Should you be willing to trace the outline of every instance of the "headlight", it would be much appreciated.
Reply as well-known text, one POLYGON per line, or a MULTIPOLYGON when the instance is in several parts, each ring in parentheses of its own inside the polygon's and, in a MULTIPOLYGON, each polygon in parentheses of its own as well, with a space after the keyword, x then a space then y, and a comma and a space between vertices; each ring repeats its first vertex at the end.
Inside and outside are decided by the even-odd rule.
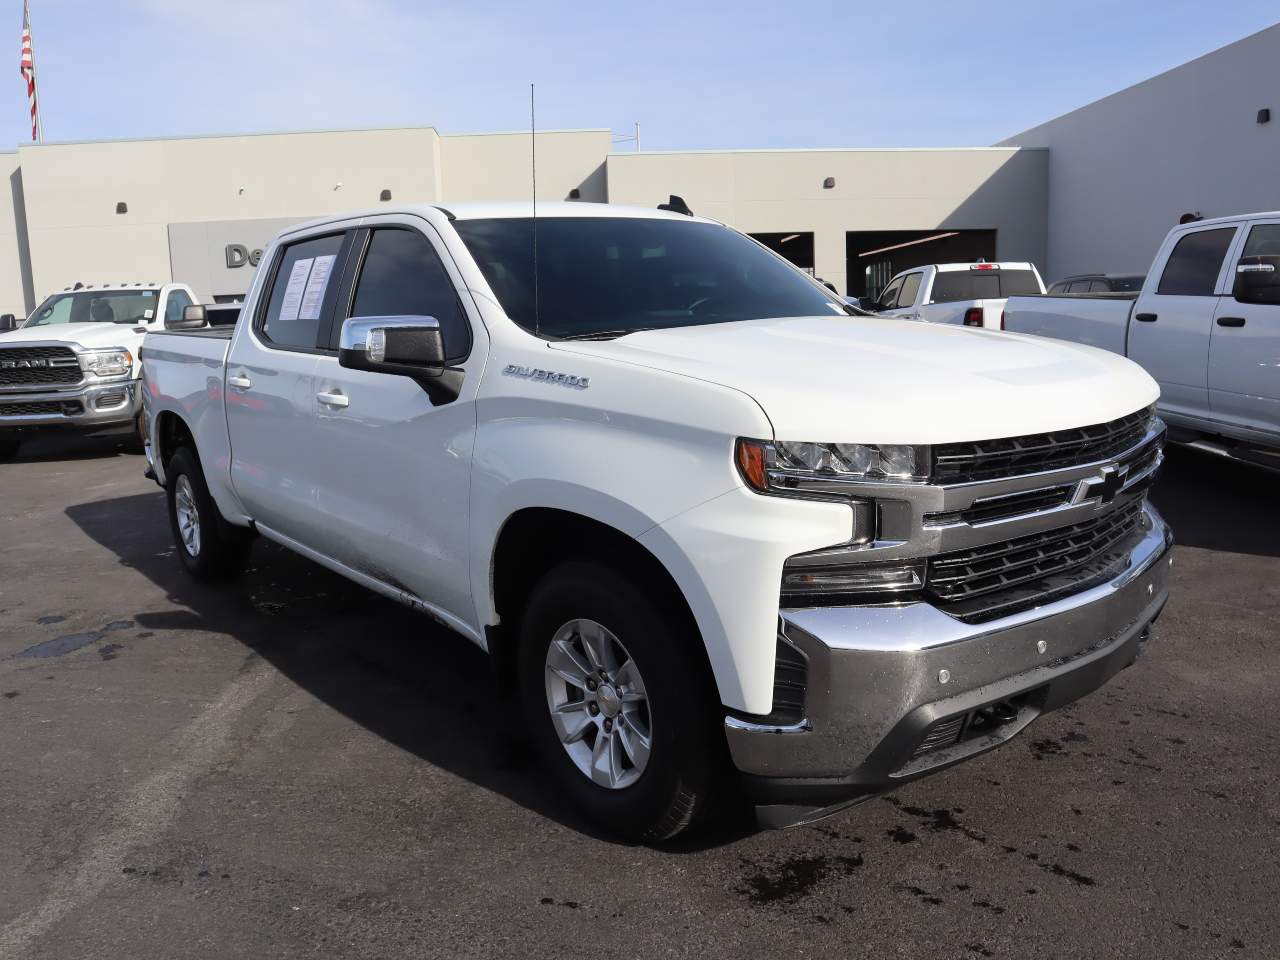
POLYGON ((113 349, 109 350, 91 351, 79 355, 80 366, 83 371, 100 377, 111 377, 127 375, 131 373, 133 360, 131 353, 125 349, 113 349))
POLYGON ((920 482, 928 479, 930 463, 928 446, 800 442, 784 441, 772 442, 738 439, 736 451, 736 459, 740 472, 748 484, 759 492, 787 495, 849 495, 854 491, 841 489, 841 483, 849 481, 888 482, 920 482))

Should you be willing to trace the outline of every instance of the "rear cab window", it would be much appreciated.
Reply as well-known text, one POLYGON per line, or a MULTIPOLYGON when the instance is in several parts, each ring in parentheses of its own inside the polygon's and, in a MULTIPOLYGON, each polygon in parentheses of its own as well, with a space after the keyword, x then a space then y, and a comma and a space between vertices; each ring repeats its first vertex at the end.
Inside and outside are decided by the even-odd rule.
POLYGON ((1235 226, 1186 233, 1180 238, 1170 253, 1156 291, 1157 295, 1176 296, 1213 296, 1225 257, 1237 230, 1235 226))
MULTIPOLYGON (((990 269, 986 270, 955 270, 939 271, 935 277, 930 297, 931 302, 936 303, 1007 298, 1011 296, 1036 295, 1041 293, 1041 286, 1034 271, 1029 269, 990 269)), ((1076 284, 1070 284, 1065 292, 1074 292, 1076 284)))
POLYGON ((306 239, 286 246, 277 260, 270 297, 257 325, 258 333, 272 345, 285 349, 316 352, 324 318, 333 308, 340 285, 338 281, 348 236, 345 232, 306 239))

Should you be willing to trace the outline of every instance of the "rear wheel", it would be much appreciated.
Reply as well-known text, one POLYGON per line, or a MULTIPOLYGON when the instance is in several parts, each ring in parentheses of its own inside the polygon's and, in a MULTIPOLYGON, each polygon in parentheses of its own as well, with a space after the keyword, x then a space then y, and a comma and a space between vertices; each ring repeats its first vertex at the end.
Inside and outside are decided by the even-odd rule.
POLYGON ((16 456, 21 444, 21 434, 16 430, 10 429, 0 430, 0 461, 9 460, 16 456))
POLYGON ((169 515, 177 552, 186 569, 197 579, 208 581, 226 580, 238 575, 247 564, 252 538, 249 531, 227 523, 218 512, 206 485, 198 458, 190 447, 183 447, 176 452, 166 468, 169 515))
POLYGON ((546 574, 532 592, 521 625, 521 683, 526 721, 539 750, 560 786, 592 820, 614 835, 630 840, 658 841, 676 836, 703 817, 721 780, 723 752, 711 688, 698 652, 701 641, 692 627, 654 601, 663 594, 646 590, 602 564, 567 561, 546 574))

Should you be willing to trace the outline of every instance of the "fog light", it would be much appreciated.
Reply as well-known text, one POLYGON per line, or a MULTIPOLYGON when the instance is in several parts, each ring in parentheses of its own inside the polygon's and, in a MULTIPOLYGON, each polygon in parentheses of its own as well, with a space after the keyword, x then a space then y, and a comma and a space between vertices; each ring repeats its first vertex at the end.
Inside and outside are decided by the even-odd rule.
POLYGON ((820 597, 841 597, 866 594, 887 594, 889 600, 894 594, 921 589, 924 585, 924 561, 879 564, 859 563, 832 565, 799 566, 789 565, 783 568, 782 595, 802 600, 820 597))

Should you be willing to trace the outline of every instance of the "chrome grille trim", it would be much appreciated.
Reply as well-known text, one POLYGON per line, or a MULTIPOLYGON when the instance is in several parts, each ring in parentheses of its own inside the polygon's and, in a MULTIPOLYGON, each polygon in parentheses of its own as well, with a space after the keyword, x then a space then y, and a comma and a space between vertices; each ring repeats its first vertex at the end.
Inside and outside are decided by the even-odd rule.
POLYGON ((1041 472, 1112 458, 1133 446, 1149 431, 1154 415, 1154 407, 1147 408, 1106 423, 1044 433, 992 440, 944 444, 932 446, 933 467, 931 479, 934 484, 964 483, 1041 472))

